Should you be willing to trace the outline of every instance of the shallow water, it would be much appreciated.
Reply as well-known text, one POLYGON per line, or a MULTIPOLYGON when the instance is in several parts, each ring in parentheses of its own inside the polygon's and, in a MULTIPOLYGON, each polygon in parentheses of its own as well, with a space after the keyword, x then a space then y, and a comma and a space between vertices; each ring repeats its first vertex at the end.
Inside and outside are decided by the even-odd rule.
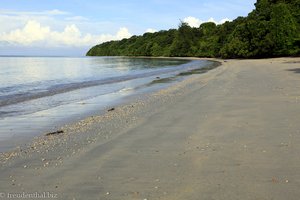
POLYGON ((167 82, 161 81, 156 82, 160 84, 148 84, 159 79, 167 79, 183 72, 207 66, 210 62, 206 61, 194 61, 170 59, 150 59, 115 57, 80 57, 76 58, 62 57, 0 57, 0 152, 16 145, 27 139, 45 132, 54 130, 58 126, 62 125, 69 119, 77 120, 81 119, 89 113, 102 110, 119 102, 126 97, 153 89, 159 89, 161 85, 167 82))

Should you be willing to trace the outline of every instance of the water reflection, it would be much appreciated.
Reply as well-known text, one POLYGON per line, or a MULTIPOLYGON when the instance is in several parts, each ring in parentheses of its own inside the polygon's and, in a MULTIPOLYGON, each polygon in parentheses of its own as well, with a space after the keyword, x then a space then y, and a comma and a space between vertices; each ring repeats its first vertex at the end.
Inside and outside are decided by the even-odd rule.
MULTIPOLYGON (((124 98, 150 88, 143 87, 150 83, 159 74, 161 77, 171 75, 177 71, 185 68, 178 65, 188 62, 181 60, 155 59, 138 59, 117 57, 117 58, 108 57, 78 58, 42 58, 38 57, 34 58, 27 57, 21 58, 0 57, 0 152, 3 140, 7 147, 10 144, 5 142, 15 137, 22 138, 28 138, 64 124, 68 118, 68 120, 78 119, 109 106, 117 103, 124 98), (172 68, 169 66, 177 66, 172 68)), ((154 88, 159 86, 150 86, 154 88)))

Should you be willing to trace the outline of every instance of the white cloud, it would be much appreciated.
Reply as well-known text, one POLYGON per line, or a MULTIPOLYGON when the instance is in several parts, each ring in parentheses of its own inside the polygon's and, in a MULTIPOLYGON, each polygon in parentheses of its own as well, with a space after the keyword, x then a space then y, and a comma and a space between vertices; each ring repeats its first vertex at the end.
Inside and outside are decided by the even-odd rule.
POLYGON ((26 12, 21 11, 5 10, 0 10, 0 15, 14 15, 18 16, 23 15, 29 16, 30 15, 66 15, 70 14, 70 13, 56 9, 52 10, 49 10, 37 12, 33 12, 27 11, 29 12, 25 11, 26 12))
POLYGON ((67 15, 71 13, 63 11, 55 9, 53 10, 52 10, 44 12, 44 14, 49 15, 67 15))
POLYGON ((228 18, 225 18, 221 20, 220 19, 219 24, 223 24, 223 23, 232 21, 232 20, 228 18))
POLYGON ((110 22, 93 21, 83 16, 77 16, 67 12, 55 9, 54 10, 38 11, 25 11, 3 10, 0 9, 0 46, 9 46, 38 47, 46 48, 57 47, 87 47, 111 40, 118 40, 129 37, 132 35, 126 27, 120 28, 120 25, 110 22), (95 28, 96 27, 102 27, 100 28, 95 28))
POLYGON ((231 21, 230 19, 226 18, 219 21, 214 20, 214 18, 209 18, 208 20, 204 21, 200 19, 190 16, 185 18, 184 18, 183 22, 187 23, 192 27, 199 27, 202 23, 209 22, 213 22, 217 24, 222 24, 226 22, 227 21, 231 21))
POLYGON ((149 28, 144 32, 147 33, 154 33, 158 31, 155 29, 149 28))
POLYGON ((0 34, 0 42, 8 43, 16 45, 29 46, 44 46, 48 47, 71 46, 80 47, 89 46, 97 44, 111 40, 118 40, 130 37, 131 35, 127 28, 123 27, 114 35, 110 34, 95 35, 87 33, 88 34, 82 34, 78 27, 74 24, 66 26, 62 32, 52 30, 49 26, 43 26, 38 22, 33 20, 29 20, 23 28, 16 29, 9 32, 0 34))
POLYGON ((65 18, 65 20, 70 21, 88 21, 89 19, 85 17, 81 16, 71 16, 73 17, 69 17, 65 18))
POLYGON ((191 17, 187 17, 182 21, 186 23, 187 23, 192 27, 198 27, 203 23, 204 23, 203 21, 197 18, 193 17, 189 16, 191 17))
POLYGON ((24 45, 27 45, 37 41, 45 40, 45 38, 50 32, 50 28, 48 27, 40 27, 42 26, 38 23, 34 21, 28 21, 28 22, 24 27, 23 29, 18 29, 14 30, 7 34, 4 34, 6 33, 0 35, 0 41, 16 43, 20 43, 24 45))
POLYGON ((129 31, 126 27, 122 27, 122 29, 121 27, 116 35, 116 38, 119 40, 124 38, 128 38, 132 36, 132 33, 131 35, 129 31))

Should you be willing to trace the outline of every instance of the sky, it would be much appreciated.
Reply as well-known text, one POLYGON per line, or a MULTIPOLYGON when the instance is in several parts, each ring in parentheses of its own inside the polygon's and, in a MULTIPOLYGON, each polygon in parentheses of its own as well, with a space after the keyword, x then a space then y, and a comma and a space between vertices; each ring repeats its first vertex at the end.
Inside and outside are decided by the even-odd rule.
POLYGON ((137 0, 42 0, 1 0, 0 15, 0 55, 68 56, 83 56, 89 48, 97 44, 112 40, 118 40, 131 37, 133 35, 141 35, 146 32, 153 32, 161 30, 167 30, 171 28, 177 28, 181 20, 193 27, 198 27, 202 22, 212 21, 219 24, 232 20, 239 16, 245 16, 254 9, 254 4, 256 0, 161 0, 149 0, 145 1, 137 0))

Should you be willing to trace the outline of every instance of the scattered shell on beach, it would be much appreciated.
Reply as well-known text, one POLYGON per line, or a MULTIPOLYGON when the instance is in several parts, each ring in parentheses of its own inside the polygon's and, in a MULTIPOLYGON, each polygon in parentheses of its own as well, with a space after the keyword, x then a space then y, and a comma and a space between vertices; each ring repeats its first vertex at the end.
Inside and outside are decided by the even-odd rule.
POLYGON ((273 177, 272 180, 273 183, 278 183, 278 179, 277 179, 273 177))

